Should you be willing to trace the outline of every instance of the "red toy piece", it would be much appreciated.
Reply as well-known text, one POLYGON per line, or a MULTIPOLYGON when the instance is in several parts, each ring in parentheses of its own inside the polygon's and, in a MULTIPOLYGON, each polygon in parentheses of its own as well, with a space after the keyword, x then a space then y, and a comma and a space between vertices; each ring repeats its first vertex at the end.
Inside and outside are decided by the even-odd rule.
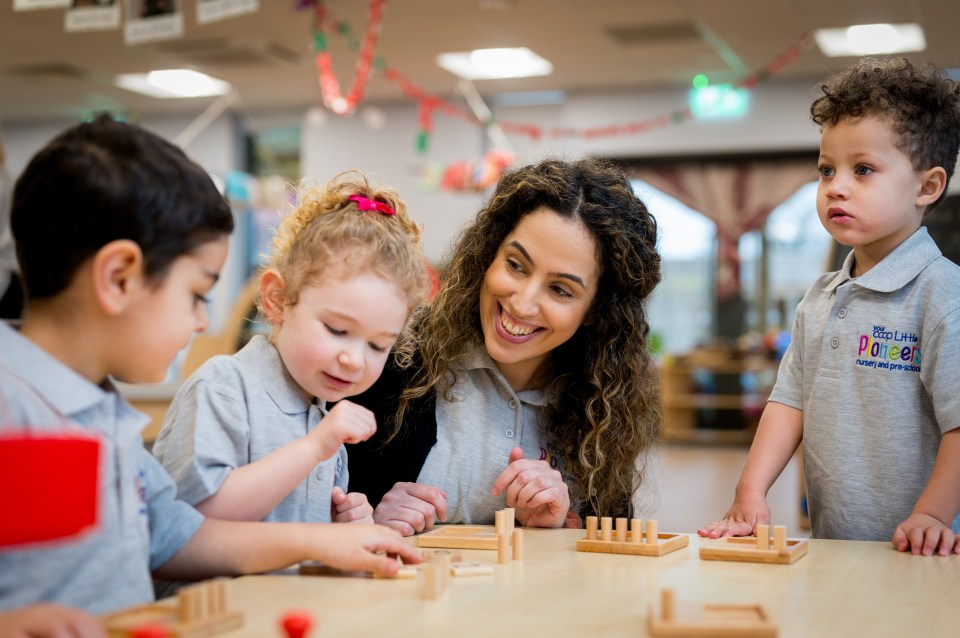
POLYGON ((0 516, 4 523, 0 528, 0 548, 73 537, 93 529, 98 523, 99 468, 101 444, 97 437, 75 429, 62 431, 6 432, 0 436, 0 516))
POLYGON ((284 615, 281 619, 281 625, 286 633, 288 638, 305 638, 313 624, 313 619, 311 615, 305 612, 292 611, 284 615))
POLYGON ((148 623, 135 628, 129 633, 130 638, 168 638, 170 634, 166 626, 156 623, 148 623))

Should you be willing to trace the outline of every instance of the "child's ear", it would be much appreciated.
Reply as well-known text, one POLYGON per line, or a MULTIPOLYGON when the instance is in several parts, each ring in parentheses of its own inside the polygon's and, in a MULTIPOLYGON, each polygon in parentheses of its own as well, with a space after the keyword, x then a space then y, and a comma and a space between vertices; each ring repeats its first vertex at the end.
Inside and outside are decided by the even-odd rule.
POLYGON ((143 255, 140 246, 131 240, 123 239, 110 242, 99 249, 93 257, 92 276, 93 291, 100 306, 109 315, 114 316, 121 313, 127 306, 135 290, 143 286, 143 255))
POLYGON ((282 322, 284 309, 286 301, 285 282, 282 275, 274 269, 268 269, 261 275, 260 284, 261 307, 269 323, 277 325, 282 322))
POLYGON ((918 193, 917 202, 917 207, 926 207, 935 202, 940 196, 946 186, 947 178, 946 173, 944 168, 937 166, 924 172, 921 176, 920 189, 918 193))

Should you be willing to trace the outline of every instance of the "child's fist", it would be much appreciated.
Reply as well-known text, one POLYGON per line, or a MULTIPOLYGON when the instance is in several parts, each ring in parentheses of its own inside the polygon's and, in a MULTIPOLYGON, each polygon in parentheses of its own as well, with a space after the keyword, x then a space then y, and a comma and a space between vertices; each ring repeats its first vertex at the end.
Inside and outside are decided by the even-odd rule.
POLYGON ((373 508, 369 503, 365 494, 356 492, 346 493, 339 487, 334 487, 332 493, 332 518, 334 522, 340 522, 373 523, 373 508))
POLYGON ((318 460, 325 460, 333 456, 343 443, 356 443, 366 440, 376 432, 376 421, 373 412, 362 406, 344 400, 337 403, 320 422, 309 435, 317 443, 318 460))

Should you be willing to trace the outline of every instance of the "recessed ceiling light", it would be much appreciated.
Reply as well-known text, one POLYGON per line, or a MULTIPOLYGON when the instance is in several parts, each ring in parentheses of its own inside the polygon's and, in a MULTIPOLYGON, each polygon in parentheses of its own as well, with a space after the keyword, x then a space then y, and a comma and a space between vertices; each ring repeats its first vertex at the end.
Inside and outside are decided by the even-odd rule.
POLYGON ((887 54, 925 50, 926 46, 923 30, 917 23, 907 24, 879 24, 855 25, 845 28, 823 29, 815 31, 814 38, 824 55, 831 57, 887 54))
POLYGON ((200 97, 223 95, 229 93, 232 88, 230 84, 224 81, 190 69, 169 69, 152 71, 146 74, 123 74, 115 77, 114 84, 119 87, 153 97, 164 99, 200 97))
POLYGON ((488 79, 497 79, 548 75, 552 73, 553 68, 550 62, 526 48, 494 48, 490 49, 479 49, 469 52, 442 53, 437 58, 437 65, 462 78, 471 80, 488 79))

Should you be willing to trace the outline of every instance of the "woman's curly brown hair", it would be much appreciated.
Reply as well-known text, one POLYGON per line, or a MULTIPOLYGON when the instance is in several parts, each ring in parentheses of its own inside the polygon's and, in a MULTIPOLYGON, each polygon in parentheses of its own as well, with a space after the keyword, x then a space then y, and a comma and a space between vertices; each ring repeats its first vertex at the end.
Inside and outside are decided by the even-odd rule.
MULTIPOLYGON (((812 121, 823 128, 833 126, 843 119, 877 115, 889 120, 898 139, 898 147, 910 157, 915 170, 922 171, 938 166, 946 170, 948 183, 954 171, 960 142, 960 86, 947 78, 943 70, 927 63, 914 65, 906 58, 883 60, 864 58, 843 72, 833 76, 819 87, 824 94, 814 100, 810 109, 812 121)), ((946 185, 942 194, 927 210, 932 210, 946 195, 946 185)))
POLYGON ((549 414, 548 436, 568 461, 562 470, 572 481, 571 500, 599 513, 623 512, 646 475, 646 453, 660 436, 662 426, 659 381, 648 347, 649 326, 645 303, 660 280, 660 257, 656 249, 658 225, 623 173, 604 161, 588 159, 573 162, 551 159, 510 172, 502 177, 489 201, 455 244, 439 295, 419 320, 414 330, 423 364, 413 384, 404 391, 395 423, 400 424, 410 401, 434 391, 447 395, 455 378, 452 366, 460 356, 484 344, 479 312, 481 284, 503 241, 524 216, 543 206, 586 227, 596 242, 599 271, 597 293, 582 325, 571 339, 557 348, 552 357, 552 377, 560 399, 549 414))

